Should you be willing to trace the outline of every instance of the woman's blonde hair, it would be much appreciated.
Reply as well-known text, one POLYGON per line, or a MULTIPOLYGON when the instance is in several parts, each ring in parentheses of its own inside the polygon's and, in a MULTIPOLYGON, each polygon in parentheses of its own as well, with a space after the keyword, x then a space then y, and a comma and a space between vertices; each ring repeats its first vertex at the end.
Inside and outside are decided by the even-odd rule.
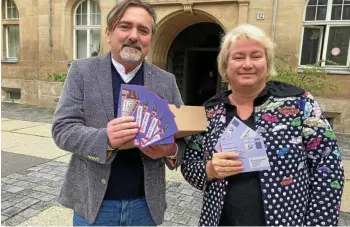
POLYGON ((218 63, 218 70, 222 78, 226 82, 228 82, 228 78, 226 74, 228 59, 230 51, 230 46, 235 44, 238 39, 249 39, 257 41, 263 48, 264 46, 267 62, 267 78, 276 75, 274 64, 274 48, 275 46, 271 39, 266 35, 264 31, 257 27, 249 24, 239 25, 239 26, 235 27, 225 35, 222 39, 221 48, 217 59, 218 63))

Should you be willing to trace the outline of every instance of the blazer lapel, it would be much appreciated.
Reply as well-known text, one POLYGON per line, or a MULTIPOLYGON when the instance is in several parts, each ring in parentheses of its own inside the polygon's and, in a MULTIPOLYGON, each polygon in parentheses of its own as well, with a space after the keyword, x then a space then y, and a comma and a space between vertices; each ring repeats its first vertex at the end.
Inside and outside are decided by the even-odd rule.
POLYGON ((156 84, 152 83, 152 78, 156 72, 155 71, 152 66, 145 61, 144 62, 144 85, 148 87, 150 90, 154 91, 155 89, 155 85, 156 84))
POLYGON ((113 91, 112 81, 111 64, 111 53, 108 53, 108 54, 100 58, 99 64, 95 69, 94 74, 98 82, 100 90, 107 116, 107 117, 109 121, 113 119, 114 117, 114 112, 113 91))

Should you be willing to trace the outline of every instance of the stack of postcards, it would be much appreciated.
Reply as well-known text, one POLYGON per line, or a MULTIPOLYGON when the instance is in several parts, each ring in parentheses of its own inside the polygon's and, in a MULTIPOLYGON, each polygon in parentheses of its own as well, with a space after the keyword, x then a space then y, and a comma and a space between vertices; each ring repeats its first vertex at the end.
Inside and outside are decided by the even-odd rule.
POLYGON ((123 84, 120 91, 118 111, 118 117, 125 116, 134 116, 135 120, 139 127, 139 131, 134 140, 132 145, 142 148, 155 144, 165 144, 174 143, 174 136, 178 131, 178 129, 174 119, 175 115, 170 111, 167 101, 163 99, 157 94, 148 90, 146 86, 131 85, 123 84))
POLYGON ((218 141, 215 147, 217 152, 230 151, 239 153, 239 160, 242 160, 244 170, 241 172, 250 172, 255 171, 270 170, 269 160, 267 156, 266 149, 263 138, 255 131, 250 128, 236 117, 234 117, 225 130, 218 141))

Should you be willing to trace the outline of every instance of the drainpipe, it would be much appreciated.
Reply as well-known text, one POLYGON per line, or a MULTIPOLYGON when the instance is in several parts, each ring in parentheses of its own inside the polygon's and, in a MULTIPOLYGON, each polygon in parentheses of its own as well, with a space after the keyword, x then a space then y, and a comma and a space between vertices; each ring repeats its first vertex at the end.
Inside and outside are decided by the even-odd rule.
POLYGON ((49 51, 51 54, 52 50, 52 24, 51 9, 52 11, 51 6, 52 0, 48 0, 48 12, 49 28, 49 51))
POLYGON ((278 4, 278 0, 274 0, 274 7, 273 12, 272 27, 272 31, 271 38, 273 42, 275 38, 275 30, 276 20, 277 10, 278 4))

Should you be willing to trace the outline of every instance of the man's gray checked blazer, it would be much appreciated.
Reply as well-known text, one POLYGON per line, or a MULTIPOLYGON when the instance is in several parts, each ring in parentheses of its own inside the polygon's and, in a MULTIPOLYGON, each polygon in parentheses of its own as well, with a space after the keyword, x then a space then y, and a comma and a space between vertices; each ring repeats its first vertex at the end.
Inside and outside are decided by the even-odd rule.
MULTIPOLYGON (((106 191, 112 163, 119 151, 114 151, 110 157, 106 160, 107 142, 107 133, 106 126, 114 117, 111 65, 111 53, 104 56, 84 59, 74 61, 70 69, 53 118, 52 133, 54 140, 58 147, 72 153, 66 176, 58 201, 63 205, 74 210, 79 215, 86 218, 89 223, 94 223, 106 191)), ((165 194, 165 158, 154 160, 140 152, 144 164, 145 196, 152 217, 157 225, 162 223, 166 207, 165 194)), ((148 63, 144 62, 144 83, 151 90, 157 93, 170 103, 178 106, 183 104, 174 75, 148 63)), ((179 155, 181 158, 184 150, 184 143, 179 141, 179 155)), ((128 182, 122 182, 121 187, 128 182)))

